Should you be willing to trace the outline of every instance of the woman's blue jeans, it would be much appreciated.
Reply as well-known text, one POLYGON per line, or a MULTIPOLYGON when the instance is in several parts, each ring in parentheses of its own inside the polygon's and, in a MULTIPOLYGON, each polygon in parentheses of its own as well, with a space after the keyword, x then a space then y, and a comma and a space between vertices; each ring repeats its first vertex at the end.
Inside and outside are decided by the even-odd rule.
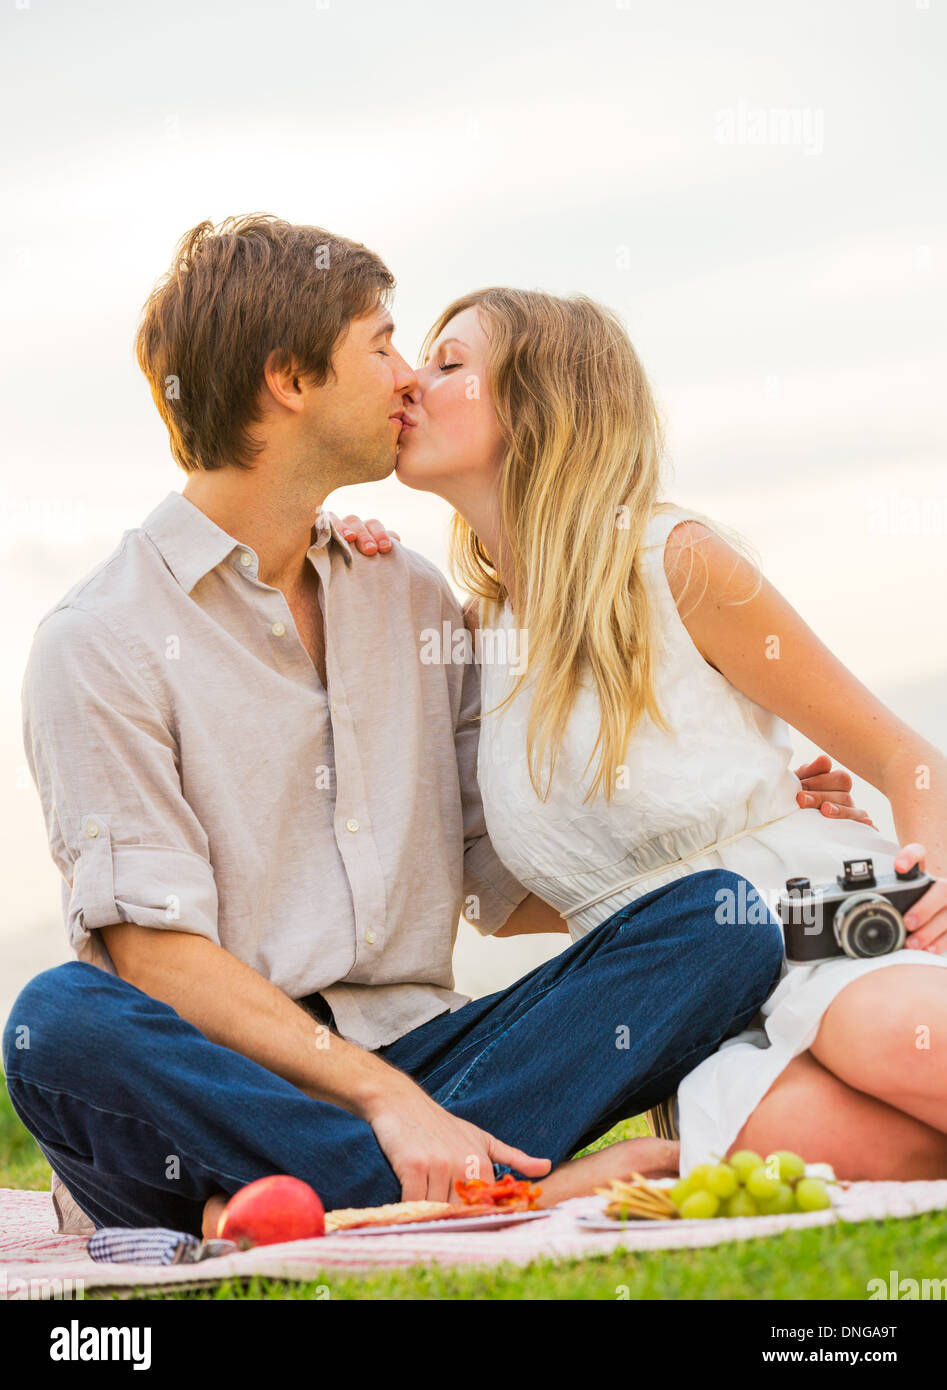
MULTIPOLYGON (((241 1054, 212 1042, 168 1006, 98 967, 75 961, 42 972, 23 988, 13 1007, 3 1035, 3 1063, 12 1104, 50 1163, 95 1225, 166 1226, 199 1234, 204 1201, 215 1192, 231 1193, 266 1174, 289 1173, 313 1185, 327 1209, 399 1201, 401 1188, 368 1123, 336 1105, 312 1099, 289 1082, 241 1054)), ((423 1024, 375 1054, 415 1079, 442 1107, 532 1155, 561 1163, 624 1118, 640 1113, 671 1094, 690 1070, 750 1021, 780 976, 782 936, 749 884, 744 890, 748 922, 719 924, 720 890, 739 893, 741 880, 730 872, 714 870, 686 877, 643 896, 511 986, 423 1024)))

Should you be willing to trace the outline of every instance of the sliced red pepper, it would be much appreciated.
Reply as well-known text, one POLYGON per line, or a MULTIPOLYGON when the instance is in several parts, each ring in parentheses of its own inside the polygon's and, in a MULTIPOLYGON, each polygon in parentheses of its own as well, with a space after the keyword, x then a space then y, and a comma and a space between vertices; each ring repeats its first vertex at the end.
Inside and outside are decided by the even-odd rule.
POLYGON ((527 1180, 516 1180, 511 1173, 506 1173, 503 1178, 493 1183, 488 1183, 481 1179, 456 1180, 454 1186, 457 1193, 465 1204, 491 1205, 500 1208, 516 1205, 534 1206, 542 1191, 541 1187, 535 1186, 527 1180))

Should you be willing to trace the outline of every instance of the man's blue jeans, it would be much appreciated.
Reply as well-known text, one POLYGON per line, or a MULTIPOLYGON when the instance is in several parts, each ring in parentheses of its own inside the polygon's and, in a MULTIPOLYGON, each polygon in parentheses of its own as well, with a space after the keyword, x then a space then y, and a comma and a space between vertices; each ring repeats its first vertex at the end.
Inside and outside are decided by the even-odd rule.
MULTIPOLYGON (((43 972, 24 987, 14 1005, 3 1036, 3 1063, 12 1104, 50 1163, 95 1225, 166 1226, 199 1234, 204 1201, 215 1192, 231 1193, 266 1174, 289 1173, 313 1185, 327 1209, 398 1201, 401 1187, 367 1122, 332 1104, 318 1101, 236 1051, 213 1043, 171 1008, 98 967, 74 961, 43 972)), ((739 877, 716 870, 688 876, 638 899, 512 986, 430 1020, 375 1054, 415 1079, 440 1105, 509 1144, 557 1165, 628 1116, 640 1113, 674 1092, 683 1077, 725 1038, 745 1027, 778 980, 783 948, 778 928, 747 884, 748 924, 720 925, 716 918, 719 890, 740 891, 739 877)))

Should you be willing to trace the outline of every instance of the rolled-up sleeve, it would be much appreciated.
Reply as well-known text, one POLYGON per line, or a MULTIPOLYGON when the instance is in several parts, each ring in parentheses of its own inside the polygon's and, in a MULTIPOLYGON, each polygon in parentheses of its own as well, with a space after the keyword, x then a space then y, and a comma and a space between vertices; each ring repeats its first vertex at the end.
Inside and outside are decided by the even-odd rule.
MULTIPOLYGON (((455 748, 462 802, 464 831, 464 918, 483 935, 492 935, 505 923, 513 911, 529 892, 507 869, 496 853, 488 836, 477 777, 477 760, 480 724, 480 669, 474 661, 464 665, 460 711, 455 730, 455 748)), ((455 602, 454 622, 463 623, 463 614, 455 602)))
POLYGON ((67 885, 63 899, 69 942, 80 956, 89 955, 90 935, 97 928, 120 922, 185 931, 219 942, 217 893, 207 836, 183 793, 170 711, 163 707, 157 680, 140 653, 100 618, 70 605, 51 612, 36 630, 22 686, 23 738, 27 761, 41 800, 52 856, 67 885))

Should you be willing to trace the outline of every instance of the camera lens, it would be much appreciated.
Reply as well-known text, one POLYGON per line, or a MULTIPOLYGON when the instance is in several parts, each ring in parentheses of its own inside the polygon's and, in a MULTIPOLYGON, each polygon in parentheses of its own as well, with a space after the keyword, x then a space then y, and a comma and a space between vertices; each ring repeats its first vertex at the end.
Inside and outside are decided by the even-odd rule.
POLYGON ((869 892, 853 895, 839 908, 834 921, 836 940, 845 954, 856 959, 877 957, 901 949, 906 939, 906 931, 900 913, 882 894, 869 892))

